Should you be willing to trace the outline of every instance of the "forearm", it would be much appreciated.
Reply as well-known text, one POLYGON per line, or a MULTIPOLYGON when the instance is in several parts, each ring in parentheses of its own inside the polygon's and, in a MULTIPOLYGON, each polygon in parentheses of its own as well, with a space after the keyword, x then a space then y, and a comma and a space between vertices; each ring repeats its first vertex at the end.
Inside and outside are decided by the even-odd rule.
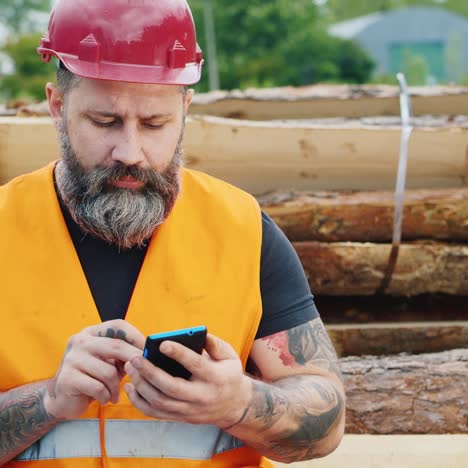
POLYGON ((0 393, 0 466, 2 466, 29 447, 49 431, 60 422, 47 411, 44 403, 44 399, 47 389, 47 382, 39 382, 14 389, 4 393, 0 393))
POLYGON ((340 442, 344 429, 345 402, 341 385, 321 376, 314 375, 285 378, 272 384, 253 380, 253 389, 251 401, 247 407, 240 422, 227 429, 230 433, 256 449, 269 458, 286 463, 322 457, 333 451, 340 442))

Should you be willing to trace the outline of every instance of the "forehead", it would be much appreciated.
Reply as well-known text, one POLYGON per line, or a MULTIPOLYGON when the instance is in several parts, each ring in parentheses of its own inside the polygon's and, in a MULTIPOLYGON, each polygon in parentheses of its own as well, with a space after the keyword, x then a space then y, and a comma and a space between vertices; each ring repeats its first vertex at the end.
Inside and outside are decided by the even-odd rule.
POLYGON ((179 113, 182 109, 182 100, 179 86, 149 84, 131 83, 101 80, 81 79, 79 84, 70 92, 70 105, 78 111, 86 109, 97 109, 118 114, 126 114, 155 112, 160 113, 179 113))

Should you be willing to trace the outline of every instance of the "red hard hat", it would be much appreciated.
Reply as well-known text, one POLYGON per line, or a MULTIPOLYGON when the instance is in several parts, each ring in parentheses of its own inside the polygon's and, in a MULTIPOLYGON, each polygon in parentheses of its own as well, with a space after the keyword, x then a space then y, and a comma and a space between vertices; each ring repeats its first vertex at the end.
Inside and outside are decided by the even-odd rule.
POLYGON ((53 55, 59 58, 67 69, 79 76, 97 79, 133 82, 181 85, 190 85, 199 81, 203 62, 201 48, 197 45, 195 26, 189 6, 185 0, 57 0, 51 15, 47 32, 43 37, 37 51, 47 63, 53 55))

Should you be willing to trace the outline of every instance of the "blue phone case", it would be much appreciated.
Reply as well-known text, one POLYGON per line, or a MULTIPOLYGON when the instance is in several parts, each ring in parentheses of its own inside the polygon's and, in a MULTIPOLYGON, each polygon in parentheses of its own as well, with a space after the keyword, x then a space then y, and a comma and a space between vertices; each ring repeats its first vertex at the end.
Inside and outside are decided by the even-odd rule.
POLYGON ((163 354, 159 351, 160 344, 165 341, 174 341, 183 345, 200 354, 202 353, 205 345, 207 330, 206 326, 199 326, 185 329, 177 330, 169 332, 154 334, 147 337, 143 356, 155 365, 171 375, 175 377, 179 377, 189 380, 192 374, 176 361, 163 354))

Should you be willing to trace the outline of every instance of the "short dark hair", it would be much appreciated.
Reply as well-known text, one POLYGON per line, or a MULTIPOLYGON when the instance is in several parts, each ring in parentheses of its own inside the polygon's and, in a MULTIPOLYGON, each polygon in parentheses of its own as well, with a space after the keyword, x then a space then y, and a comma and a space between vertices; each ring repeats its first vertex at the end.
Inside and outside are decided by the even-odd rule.
POLYGON ((57 70, 57 86, 64 99, 68 93, 79 84, 80 80, 80 76, 76 75, 67 69, 61 64, 57 70))

